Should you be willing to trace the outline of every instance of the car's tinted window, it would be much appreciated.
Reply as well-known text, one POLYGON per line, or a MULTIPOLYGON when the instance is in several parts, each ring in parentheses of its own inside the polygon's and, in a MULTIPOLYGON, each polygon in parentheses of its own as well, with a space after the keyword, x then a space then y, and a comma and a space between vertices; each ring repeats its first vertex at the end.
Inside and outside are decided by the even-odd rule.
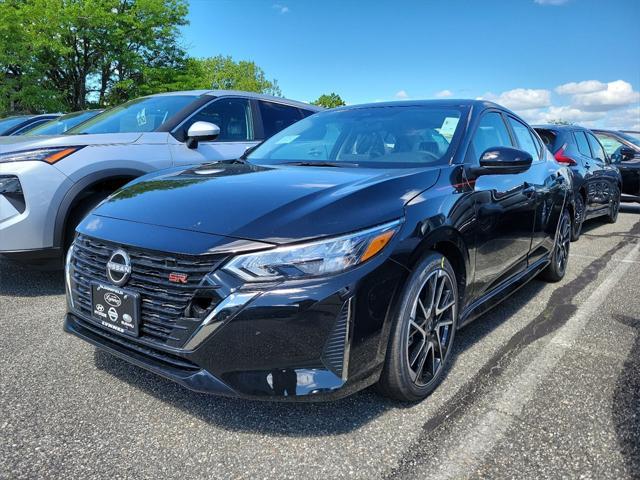
POLYGON ((191 125, 197 121, 202 121, 211 123, 216 125, 221 129, 217 141, 246 141, 254 139, 253 127, 251 117, 251 112, 249 100, 240 98, 221 98, 210 103, 188 120, 183 126, 185 135, 191 125))
POLYGON ((580 131, 576 131, 574 134, 579 152, 584 155, 590 157, 592 156, 589 145, 588 141, 584 132, 580 131))
POLYGON ((539 134, 546 147, 552 151, 556 151, 556 143, 558 136, 556 132, 552 130, 546 129, 536 128, 537 133, 539 134))
POLYGON ((113 108, 67 131, 68 134, 95 134, 116 133, 149 132, 157 130, 179 111, 194 101, 198 97, 194 95, 164 95, 160 96, 139 98, 113 108))
POLYGON ((599 139, 605 150, 608 155, 613 156, 619 148, 623 146, 621 142, 615 139, 614 137, 598 133, 596 135, 598 139, 599 139))
POLYGON ((473 137, 472 144, 476 159, 479 160, 480 156, 489 148, 500 146, 512 147, 513 145, 506 126, 503 120, 502 115, 496 112, 489 112, 482 117, 473 137))
POLYGON ((275 134, 298 121, 302 118, 301 112, 298 108, 271 102, 259 101, 259 106, 263 124, 264 132, 266 138, 270 137, 275 134))
POLYGON ((372 107, 320 112, 304 119, 273 136, 247 157, 254 163, 321 162, 346 163, 366 166, 411 167, 417 164, 442 164, 448 162, 452 156, 451 147, 463 112, 457 109, 415 106, 396 107, 372 107))
POLYGON ((29 117, 23 116, 14 116, 12 117, 8 117, 0 120, 0 134, 3 132, 8 130, 25 121, 29 117))
POLYGON ((317 112, 311 110, 299 109, 299 110, 301 114, 301 118, 305 118, 317 112))
POLYGON ((532 158, 535 160, 539 159, 539 147, 537 142, 527 126, 509 116, 509 121, 519 145, 519 148, 531 154, 532 158))
POLYGON ((84 111, 82 112, 76 112, 64 115, 56 119, 52 120, 29 131, 26 135, 32 136, 37 135, 58 135, 64 133, 68 130, 93 117, 100 113, 100 111, 84 111))
POLYGON ((592 152, 592 157, 605 163, 606 159, 606 155, 602 147, 595 137, 591 133, 586 133, 592 152))

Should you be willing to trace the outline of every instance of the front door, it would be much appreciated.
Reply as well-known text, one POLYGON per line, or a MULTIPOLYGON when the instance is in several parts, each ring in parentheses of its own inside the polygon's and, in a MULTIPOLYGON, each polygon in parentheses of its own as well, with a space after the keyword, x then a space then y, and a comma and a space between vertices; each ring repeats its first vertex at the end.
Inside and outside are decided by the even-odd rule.
POLYGON ((246 149, 258 143, 255 139, 252 111, 249 99, 224 97, 215 100, 204 107, 179 127, 183 138, 186 138, 186 133, 191 125, 197 121, 203 121, 215 124, 220 128, 220 134, 216 140, 199 142, 197 148, 190 149, 186 146, 186 142, 175 140, 171 146, 174 165, 186 165, 239 158, 246 149))
MULTIPOLYGON (((476 245, 476 255, 475 294, 479 296, 490 290, 515 274, 525 269, 531 243, 535 212, 534 191, 529 183, 529 172, 519 174, 500 174, 479 176, 475 183, 475 205, 478 222, 476 245)), ((503 115, 497 111, 491 111, 483 115, 474 134, 470 151, 467 157, 470 163, 477 165, 483 152, 490 148, 500 146, 517 147, 505 123, 503 115)))

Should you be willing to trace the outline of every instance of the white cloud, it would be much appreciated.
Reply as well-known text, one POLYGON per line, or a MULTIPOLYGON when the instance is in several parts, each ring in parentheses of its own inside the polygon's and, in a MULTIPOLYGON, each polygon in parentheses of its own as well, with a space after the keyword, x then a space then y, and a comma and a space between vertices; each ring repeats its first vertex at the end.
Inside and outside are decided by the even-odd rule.
POLYGON ((450 90, 446 89, 438 92, 436 92, 434 96, 437 98, 444 98, 451 97, 453 94, 450 90))
POLYGON ((409 98, 409 96, 405 90, 399 90, 395 95, 396 98, 401 99, 405 99, 409 98))
POLYGON ((285 5, 276 3, 277 4, 272 5, 273 8, 279 11, 280 14, 285 14, 290 12, 289 7, 285 5))
POLYGON ((558 120, 567 121, 573 123, 583 124, 600 120, 606 117, 606 112, 586 112, 570 106, 551 106, 544 109, 530 110, 518 112, 524 119, 533 124, 549 123, 558 120))
POLYGON ((640 92, 634 91, 631 84, 622 80, 607 83, 605 89, 588 93, 574 94, 571 104, 584 110, 597 111, 606 111, 615 108, 627 106, 640 101, 640 92))
POLYGON ((546 107, 551 105, 551 91, 543 89, 530 89, 519 88, 510 90, 497 95, 489 92, 482 97, 483 99, 490 100, 513 110, 526 110, 546 107))
POLYGON ((558 6, 562 5, 568 2, 570 0, 534 0, 534 3, 541 5, 545 5, 558 6))
POLYGON ((555 88, 555 92, 561 95, 568 95, 583 94, 595 92, 604 90, 607 88, 607 84, 596 80, 585 80, 587 81, 576 82, 572 82, 561 85, 555 88))
POLYGON ((621 110, 616 111, 609 115, 608 120, 608 124, 611 128, 637 130, 640 130, 640 105, 621 110))

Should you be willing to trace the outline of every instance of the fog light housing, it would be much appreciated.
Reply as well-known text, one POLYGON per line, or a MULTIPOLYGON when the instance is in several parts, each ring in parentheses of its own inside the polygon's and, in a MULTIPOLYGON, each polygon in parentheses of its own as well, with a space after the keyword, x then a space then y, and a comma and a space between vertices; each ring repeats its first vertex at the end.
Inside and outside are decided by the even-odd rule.
POLYGON ((26 205, 21 184, 17 176, 13 175, 4 175, 0 177, 0 193, 21 215, 26 209, 26 205))

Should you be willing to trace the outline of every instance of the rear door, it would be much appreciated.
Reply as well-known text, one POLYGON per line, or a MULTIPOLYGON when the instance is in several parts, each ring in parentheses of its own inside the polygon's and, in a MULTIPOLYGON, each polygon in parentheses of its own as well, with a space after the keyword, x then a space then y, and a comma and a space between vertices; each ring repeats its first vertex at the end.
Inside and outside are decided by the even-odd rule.
POLYGON ((612 197, 611 193, 615 186, 615 180, 611 174, 606 154, 602 146, 599 142, 590 132, 584 131, 583 133, 588 140, 591 152, 591 169, 592 173, 591 194, 594 212, 601 213, 607 210, 612 197))
MULTIPOLYGON (((526 268, 531 242, 534 222, 535 208, 529 183, 530 177, 529 171, 521 174, 506 174, 484 175, 477 178, 475 184, 475 204, 479 226, 477 236, 475 282, 478 296, 485 293, 526 268)), ((466 163, 478 166, 480 157, 487 149, 499 146, 515 147, 517 145, 500 111, 491 110, 483 114, 473 135, 471 146, 467 154, 466 163)))
POLYGON ((259 125, 257 129, 257 137, 261 139, 265 139, 270 137, 287 127, 295 123, 308 115, 308 111, 304 111, 296 107, 289 105, 263 100, 257 100, 257 109, 259 120, 259 125))
POLYGON ((579 160, 582 164, 584 168, 584 190, 586 194, 585 218, 599 211, 601 207, 601 203, 600 194, 601 186, 599 185, 601 172, 603 165, 594 159, 593 155, 586 131, 576 129, 573 133, 577 146, 579 154, 579 160))

